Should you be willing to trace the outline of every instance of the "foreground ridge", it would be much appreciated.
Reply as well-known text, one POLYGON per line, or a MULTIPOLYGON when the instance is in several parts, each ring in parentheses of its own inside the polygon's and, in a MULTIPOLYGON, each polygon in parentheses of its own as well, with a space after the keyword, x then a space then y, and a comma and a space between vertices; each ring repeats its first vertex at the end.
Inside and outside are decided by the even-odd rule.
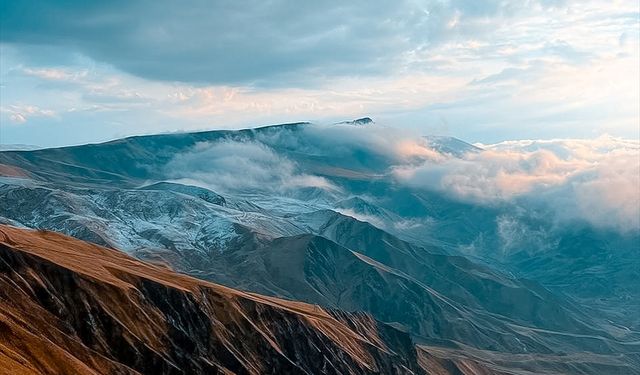
POLYGON ((2 225, 0 231, 0 373, 22 374, 115 373, 131 374, 268 373, 337 373, 360 374, 376 373, 421 374, 426 372, 419 365, 415 347, 408 335, 360 313, 347 313, 323 309, 317 306, 247 293, 182 275, 160 266, 144 263, 117 251, 91 244, 52 232, 26 230, 2 225))

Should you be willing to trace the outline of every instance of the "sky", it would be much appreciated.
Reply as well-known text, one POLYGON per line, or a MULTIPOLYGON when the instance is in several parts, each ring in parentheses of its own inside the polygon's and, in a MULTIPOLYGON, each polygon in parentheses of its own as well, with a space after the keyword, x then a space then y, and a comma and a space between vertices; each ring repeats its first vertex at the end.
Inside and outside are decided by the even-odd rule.
POLYGON ((516 139, 596 139, 604 135, 634 139, 640 138, 640 2, 631 0, 623 1, 522 0, 514 1, 449 0, 403 1, 174 1, 0 1, 0 143, 57 146, 97 142, 133 135, 224 128, 238 128, 297 121, 328 123, 367 116, 390 128, 412 129, 422 134, 452 135, 471 142, 490 144, 516 139))

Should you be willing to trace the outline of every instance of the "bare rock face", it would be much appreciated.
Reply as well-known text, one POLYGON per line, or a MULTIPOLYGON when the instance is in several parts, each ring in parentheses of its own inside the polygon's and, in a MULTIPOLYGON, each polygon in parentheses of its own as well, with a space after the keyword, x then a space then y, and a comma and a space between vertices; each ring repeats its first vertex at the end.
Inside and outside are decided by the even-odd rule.
POLYGON ((79 374, 101 373, 108 374, 197 374, 226 373, 251 374, 323 373, 330 374, 424 374, 418 363, 416 349, 408 335, 363 314, 326 310, 316 306, 246 293, 202 281, 133 259, 122 253, 51 232, 23 230, 7 226, 0 226, 0 368, 10 373, 79 374))

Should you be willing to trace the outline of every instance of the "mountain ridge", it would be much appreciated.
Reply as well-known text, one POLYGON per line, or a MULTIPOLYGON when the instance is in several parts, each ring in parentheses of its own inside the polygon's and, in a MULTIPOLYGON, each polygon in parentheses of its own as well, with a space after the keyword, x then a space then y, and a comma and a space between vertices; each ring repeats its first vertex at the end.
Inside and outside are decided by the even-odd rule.
POLYGON ((174 273, 162 268, 144 264, 121 253, 50 232, 33 232, 0 225, 0 255, 3 277, 2 339, 0 350, 1 362, 28 374, 29 366, 20 366, 18 358, 26 359, 44 373, 56 373, 70 369, 82 373, 90 373, 90 369, 102 373, 114 371, 125 373, 161 371, 165 373, 196 373, 233 371, 240 373, 305 373, 312 369, 325 368, 327 373, 423 373, 417 364, 410 339, 389 327, 378 336, 375 322, 366 316, 326 311, 319 307, 241 292, 174 273), (56 349, 49 357, 36 345, 27 351, 23 344, 38 342, 42 345, 43 333, 37 329, 48 331, 56 349), (225 328, 238 335, 249 335, 245 344, 237 337, 230 342, 225 328), (20 318, 9 310, 18 306, 17 313, 27 313, 30 319, 16 325, 20 318), (386 346, 400 343, 410 348, 396 347, 404 354, 400 357, 386 346), (315 351, 304 345, 320 346, 325 357, 313 357, 315 351), (32 341, 12 341, 17 336, 30 336, 32 341), (28 313, 18 307, 28 305, 36 310, 28 313), (164 350, 163 337, 169 340, 170 347, 164 350), (389 343, 382 340, 384 334, 393 340, 389 343), (159 321, 169 325, 167 334, 159 321), (39 319, 35 318, 38 310, 44 315, 39 319), (212 310, 209 304, 214 304, 220 311, 212 310), (209 321, 208 313, 217 319, 209 321), (49 326, 43 319, 51 319, 49 326), (189 355, 189 347, 196 351, 189 355))

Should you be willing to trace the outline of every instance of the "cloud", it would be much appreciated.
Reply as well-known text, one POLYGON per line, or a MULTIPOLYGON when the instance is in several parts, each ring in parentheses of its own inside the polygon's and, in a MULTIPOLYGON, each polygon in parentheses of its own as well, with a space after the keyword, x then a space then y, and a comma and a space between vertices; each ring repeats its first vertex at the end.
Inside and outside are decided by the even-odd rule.
MULTIPOLYGON (((408 131, 397 131, 384 125, 372 124, 361 126, 342 124, 317 124, 305 123, 300 126, 288 126, 269 128, 243 135, 237 134, 217 141, 200 143, 187 152, 176 155, 163 169, 162 173, 172 181, 205 187, 223 193, 247 193, 264 192, 275 195, 306 199, 311 196, 332 201, 348 190, 340 181, 333 181, 331 176, 345 174, 371 178, 383 178, 391 165, 414 165, 428 159, 438 160, 445 157, 429 147, 427 140, 408 131)), ((368 217, 356 216, 365 221, 373 221, 368 217)), ((397 223, 406 227, 412 226, 408 223, 397 223)), ((353 213, 345 213, 355 217, 353 213)))
POLYGON ((516 215, 503 214, 496 218, 496 225, 499 242, 499 247, 502 252, 501 256, 508 256, 523 250, 527 251, 543 252, 557 246, 560 240, 555 238, 554 234, 545 228, 535 227, 528 225, 516 215))
POLYGON ((366 116, 398 128, 411 127, 425 134, 442 133, 473 141, 492 142, 513 138, 590 137, 605 133, 637 138, 640 115, 638 7, 632 1, 452 1, 342 2, 333 1, 308 4, 286 1, 220 3, 200 1, 177 3, 166 0, 127 2, 52 1, 44 3, 27 0, 0 3, 0 74, 3 106, 27 104, 55 111, 57 118, 35 117, 18 127, 6 116, 3 138, 7 142, 57 146, 108 140, 118 137, 162 132, 247 127, 304 120, 326 122, 366 116))
POLYGON ((0 23, 2 42, 19 44, 37 44, 65 46, 101 62, 105 62, 125 71, 148 79, 216 84, 265 84, 269 86, 290 85, 295 82, 298 87, 312 81, 328 77, 372 75, 382 75, 402 68, 405 57, 451 39, 478 35, 494 30, 495 24, 516 16, 546 9, 559 11, 560 2, 538 1, 522 2, 482 1, 368 1, 303 3, 283 0, 226 2, 192 1, 187 4, 168 1, 124 1, 102 2, 73 1, 45 3, 27 0, 18 2, 2 2, 0 23))
POLYGON ((363 222, 367 222, 378 228, 384 229, 388 228, 384 220, 373 215, 368 215, 361 213, 359 213, 351 209, 338 208, 333 211, 335 211, 343 215, 351 217, 363 222))
MULTIPOLYGON (((215 190, 236 192, 259 191, 292 196, 303 188, 315 188, 339 195, 349 189, 331 180, 331 172, 325 177, 318 176, 334 167, 366 175, 370 178, 385 178, 413 189, 434 191, 464 202, 487 206, 499 206, 512 213, 498 217, 496 223, 504 252, 522 247, 521 238, 538 241, 537 248, 550 241, 548 233, 520 221, 524 217, 541 217, 560 226, 573 222, 586 223, 595 227, 623 232, 640 231, 640 141, 604 136, 593 139, 567 139, 507 141, 494 144, 475 144, 483 149, 457 156, 439 153, 424 138, 410 132, 392 132, 385 125, 371 124, 363 126, 306 124, 298 127, 292 126, 266 129, 244 137, 199 144, 191 151, 177 156, 165 167, 169 178, 210 187, 215 190)), ((345 209, 344 214, 381 226, 380 220, 345 209)))
POLYGON ((450 158, 443 161, 428 161, 420 166, 398 166, 393 170, 397 179, 415 188, 439 191, 461 200, 488 205, 508 203, 521 204, 525 207, 543 207, 555 212, 557 219, 586 221, 598 227, 623 231, 640 230, 640 142, 605 136, 592 140, 581 140, 515 141, 491 145, 479 145, 487 151, 467 154, 462 158, 450 158))
POLYGON ((46 80, 55 81, 75 81, 83 78, 87 76, 88 72, 86 70, 76 71, 70 71, 69 69, 53 68, 24 68, 23 71, 25 74, 36 77, 46 80))
POLYGON ((309 124, 299 129, 295 132, 287 131, 265 132, 257 134, 258 140, 273 147, 319 156, 323 156, 325 161, 347 162, 356 160, 358 166, 382 172, 391 165, 398 164, 409 164, 429 159, 437 160, 444 157, 429 146, 428 140, 421 137, 416 130, 408 129, 402 129, 378 123, 371 123, 363 126, 356 126, 344 124, 309 124))
POLYGON ((286 127, 256 132, 250 137, 228 138, 213 142, 200 143, 188 152, 176 155, 164 170, 168 178, 224 192, 240 192, 263 191, 283 195, 294 194, 303 188, 317 188, 333 194, 340 192, 341 188, 326 178, 317 175, 318 171, 326 171, 332 167, 349 168, 357 173, 366 173, 370 176, 381 176, 389 166, 402 163, 407 165, 432 158, 443 158, 440 154, 430 148, 425 140, 408 132, 399 132, 384 126, 372 124, 364 126, 321 124, 306 124, 301 127, 286 127), (307 164, 306 156, 310 156, 319 162, 307 164))
POLYGON ((264 144, 247 140, 230 140, 226 139, 216 142, 199 143, 189 152, 177 155, 172 160, 165 168, 168 177, 180 181, 187 181, 208 187, 221 192, 245 192, 266 191, 271 193, 283 195, 300 188, 317 188, 337 192, 338 188, 322 177, 301 173, 294 162, 279 154, 264 144))
POLYGON ((0 107, 0 112, 3 116, 7 116, 10 121, 17 124, 23 124, 27 122, 30 118, 37 117, 55 117, 56 113, 52 110, 39 108, 38 106, 30 105, 10 105, 5 107, 0 107))

